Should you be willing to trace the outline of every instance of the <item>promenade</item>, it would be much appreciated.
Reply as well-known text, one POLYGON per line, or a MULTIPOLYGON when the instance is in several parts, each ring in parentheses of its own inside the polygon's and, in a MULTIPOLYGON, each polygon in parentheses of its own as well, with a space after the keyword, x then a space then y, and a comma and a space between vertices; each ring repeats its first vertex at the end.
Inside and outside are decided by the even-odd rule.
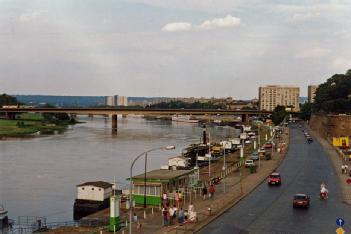
MULTIPOLYGON (((176 218, 172 226, 163 227, 163 219, 161 210, 158 208, 147 208, 146 219, 143 218, 143 208, 137 208, 135 209, 140 225, 133 224, 133 233, 144 233, 148 234, 163 233, 193 233, 199 231, 212 221, 238 202, 256 188, 260 184, 265 181, 268 175, 277 168, 283 159, 288 147, 289 139, 289 129, 286 127, 279 142, 284 143, 285 147, 279 152, 274 151, 271 160, 260 160, 260 167, 257 167, 257 172, 251 174, 249 169, 234 163, 238 161, 239 156, 239 152, 227 155, 226 159, 228 167, 228 173, 226 177, 221 180, 219 184, 215 185, 216 192, 213 198, 206 198, 204 201, 201 195, 201 187, 186 196, 182 205, 183 209, 187 211, 189 203, 193 203, 197 217, 197 222, 192 223, 188 222, 184 224, 178 224, 176 218), (224 182, 225 184, 225 193, 224 190, 224 182)), ((52 230, 48 233, 107 233, 109 232, 92 228, 88 231, 84 229, 63 229, 52 230)), ((222 169, 223 161, 222 160, 212 165, 211 169, 212 173, 210 177, 223 175, 222 169)), ((120 215, 124 227, 125 225, 125 220, 128 219, 128 210, 122 209, 120 215)), ((109 208, 93 215, 95 217, 108 217, 109 213, 109 208)), ((208 177, 208 167, 201 168, 200 177, 208 177)), ((252 147, 247 147, 245 151, 245 157, 252 151, 252 147)), ((128 233, 128 228, 122 228, 118 233, 128 233)))

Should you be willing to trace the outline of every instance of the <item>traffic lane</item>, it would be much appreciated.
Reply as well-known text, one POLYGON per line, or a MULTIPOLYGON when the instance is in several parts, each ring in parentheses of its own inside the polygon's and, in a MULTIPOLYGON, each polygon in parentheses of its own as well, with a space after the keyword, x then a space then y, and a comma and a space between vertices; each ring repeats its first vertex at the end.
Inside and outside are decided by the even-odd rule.
POLYGON ((282 186, 278 188, 268 187, 265 183, 261 185, 252 193, 230 210, 205 228, 206 232, 215 233, 241 233, 240 231, 234 232, 230 228, 234 226, 238 230, 248 230, 252 233, 271 233, 284 231, 290 233, 302 232, 311 233, 319 232, 320 233, 335 231, 333 224, 336 218, 335 217, 343 216, 350 220, 348 212, 351 210, 340 202, 340 194, 337 180, 327 156, 318 143, 307 144, 302 132, 297 129, 291 129, 291 136, 289 150, 286 158, 278 170, 282 174, 283 182, 282 186), (309 210, 296 210, 292 208, 292 198, 294 194, 301 192, 311 195, 311 206, 309 210), (332 196, 326 201, 319 200, 319 187, 321 181, 327 182, 332 196))

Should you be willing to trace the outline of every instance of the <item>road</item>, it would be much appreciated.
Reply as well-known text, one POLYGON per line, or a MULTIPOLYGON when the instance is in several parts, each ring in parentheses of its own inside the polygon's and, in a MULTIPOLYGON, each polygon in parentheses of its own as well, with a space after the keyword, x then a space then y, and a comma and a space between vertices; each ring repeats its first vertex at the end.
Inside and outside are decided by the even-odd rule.
POLYGON ((204 234, 231 233, 326 233, 334 233, 337 227, 335 221, 338 217, 342 217, 345 221, 344 228, 347 234, 351 232, 351 206, 342 203, 341 190, 338 180, 327 154, 322 147, 317 141, 309 145, 306 141, 301 129, 295 127, 291 127, 290 144, 286 158, 277 170, 282 176, 282 185, 279 187, 269 187, 265 182, 260 185, 250 194, 237 204, 204 228, 199 232, 204 234), (308 210, 296 209, 292 209, 292 198, 295 193, 305 193, 311 196, 311 205, 308 210), (326 183, 330 194, 328 200, 320 200, 319 195, 320 185, 322 181, 326 183))

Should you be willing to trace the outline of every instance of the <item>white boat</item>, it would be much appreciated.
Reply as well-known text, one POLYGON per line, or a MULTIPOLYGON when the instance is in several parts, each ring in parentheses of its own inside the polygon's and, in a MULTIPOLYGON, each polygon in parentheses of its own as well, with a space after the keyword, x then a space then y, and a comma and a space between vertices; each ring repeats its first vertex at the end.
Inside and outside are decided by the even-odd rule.
POLYGON ((177 122, 195 123, 197 123, 200 121, 196 119, 193 119, 191 115, 173 115, 172 117, 172 121, 177 122))

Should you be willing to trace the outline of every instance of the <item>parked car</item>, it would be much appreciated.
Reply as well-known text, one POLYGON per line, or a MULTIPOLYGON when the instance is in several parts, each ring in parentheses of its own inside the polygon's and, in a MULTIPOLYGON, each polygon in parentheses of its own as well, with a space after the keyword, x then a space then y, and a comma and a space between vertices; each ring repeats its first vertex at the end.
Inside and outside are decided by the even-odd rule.
POLYGON ((309 208, 310 204, 310 197, 308 195, 304 194, 296 194, 293 199, 293 208, 309 208))
POLYGON ((272 173, 272 174, 268 176, 268 184, 271 185, 281 185, 281 177, 279 173, 276 172, 272 173))
POLYGON ((265 150, 267 148, 272 148, 273 146, 274 145, 270 142, 268 142, 265 144, 264 145, 265 150))
POLYGON ((255 164, 253 160, 245 160, 245 163, 244 164, 246 168, 253 166, 255 166, 255 164))
POLYGON ((255 161, 259 160, 259 156, 258 152, 255 152, 250 155, 250 159, 251 159, 255 161))

